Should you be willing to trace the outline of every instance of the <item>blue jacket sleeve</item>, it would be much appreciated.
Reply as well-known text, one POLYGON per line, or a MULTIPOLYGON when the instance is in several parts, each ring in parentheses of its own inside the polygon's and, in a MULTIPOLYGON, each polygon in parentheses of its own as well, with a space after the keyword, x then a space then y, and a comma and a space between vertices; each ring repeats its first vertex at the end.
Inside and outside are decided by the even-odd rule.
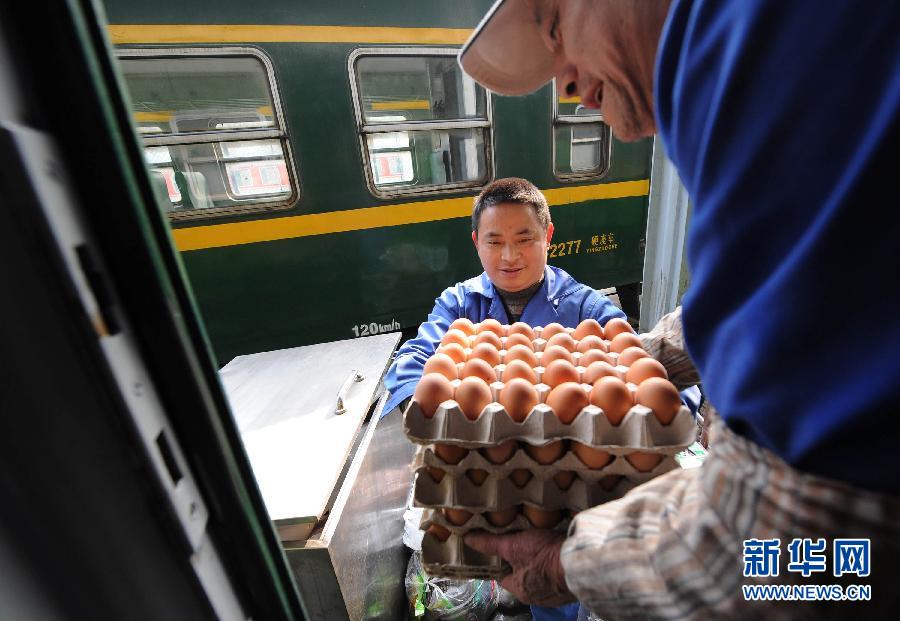
POLYGON ((465 297, 456 287, 446 289, 436 301, 433 309, 425 322, 421 324, 416 337, 407 341, 398 350, 385 378, 385 387, 390 393, 382 414, 387 414, 403 401, 412 395, 421 376, 425 362, 436 350, 442 338, 454 320, 463 316, 462 307, 465 297))
POLYGON ((594 318, 603 326, 612 318, 618 318, 627 319, 625 313, 618 308, 605 296, 595 290, 591 290, 590 294, 586 296, 582 304, 581 319, 594 318))

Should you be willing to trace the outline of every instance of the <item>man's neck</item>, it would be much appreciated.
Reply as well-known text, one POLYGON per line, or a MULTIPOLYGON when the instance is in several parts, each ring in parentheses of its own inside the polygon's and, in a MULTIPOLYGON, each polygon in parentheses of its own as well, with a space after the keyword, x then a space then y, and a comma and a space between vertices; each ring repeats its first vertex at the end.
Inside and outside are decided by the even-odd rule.
POLYGON ((496 290, 500 296, 502 302, 507 313, 510 323, 514 323, 520 319, 526 306, 533 296, 542 286, 544 280, 543 275, 540 280, 526 288, 519 291, 513 292, 506 291, 495 286, 496 290))

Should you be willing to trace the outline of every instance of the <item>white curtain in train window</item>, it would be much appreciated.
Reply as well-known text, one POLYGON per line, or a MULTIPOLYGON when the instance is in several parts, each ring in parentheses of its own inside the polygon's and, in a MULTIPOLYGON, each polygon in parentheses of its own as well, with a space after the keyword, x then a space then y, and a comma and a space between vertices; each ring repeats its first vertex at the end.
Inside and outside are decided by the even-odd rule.
POLYGON ((422 50, 422 55, 380 53, 368 55, 362 52, 353 65, 355 83, 357 88, 355 103, 372 184, 376 193, 385 195, 417 193, 483 184, 489 175, 487 149, 490 126, 486 91, 460 71, 454 54, 422 50))
POLYGON ((161 189, 165 185, 164 209, 176 215, 203 215, 292 202, 297 193, 286 153, 286 134, 280 126, 273 95, 275 91, 263 59, 251 54, 212 52, 199 49, 191 54, 181 53, 169 56, 164 49, 129 57, 127 50, 120 60, 132 104, 134 120, 145 144, 145 159, 151 171, 151 181, 161 189))

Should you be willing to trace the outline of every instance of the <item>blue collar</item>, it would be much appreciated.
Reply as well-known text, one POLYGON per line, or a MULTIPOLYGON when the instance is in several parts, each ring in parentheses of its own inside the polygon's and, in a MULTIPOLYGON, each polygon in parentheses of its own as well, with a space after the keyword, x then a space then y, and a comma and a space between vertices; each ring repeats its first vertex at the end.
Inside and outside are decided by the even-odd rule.
MULTIPOLYGON (((565 271, 548 265, 545 269, 543 287, 535 295, 543 295, 549 301, 558 300, 584 287, 565 271)), ((488 298, 494 298, 496 294, 496 289, 485 271, 480 276, 471 279, 466 283, 472 292, 477 293, 488 298)))

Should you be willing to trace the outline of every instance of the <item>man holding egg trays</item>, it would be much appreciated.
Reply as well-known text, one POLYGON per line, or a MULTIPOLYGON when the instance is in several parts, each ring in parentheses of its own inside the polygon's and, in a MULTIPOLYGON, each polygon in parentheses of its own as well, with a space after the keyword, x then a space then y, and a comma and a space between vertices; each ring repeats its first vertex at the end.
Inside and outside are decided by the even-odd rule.
MULTIPOLYGON (((454 321, 470 330, 471 324, 494 323, 494 327, 519 322, 532 326, 560 325, 573 329, 586 319, 594 319, 603 327, 612 319, 625 320, 625 314, 607 298, 592 288, 578 282, 565 271, 547 264, 547 253, 554 232, 547 201, 539 189, 525 179, 507 178, 497 180, 486 186, 475 200, 472 216, 472 240, 484 270, 482 274, 446 289, 436 301, 434 308, 415 336, 400 347, 385 379, 385 387, 392 393, 383 411, 388 413, 411 397, 422 375, 426 363, 445 339, 454 321)), ((546 610, 539 606, 531 607, 535 619, 575 619, 579 610, 576 603, 559 610, 546 610)), ((462 356, 464 344, 456 343, 444 348, 452 354, 454 349, 462 356)), ((487 352, 497 352, 499 340, 495 346, 486 345, 487 352)))
MULTIPOLYGON (((555 77, 560 93, 599 110, 619 140, 635 140, 657 132, 691 196, 694 211, 687 245, 693 280, 682 310, 685 341, 708 396, 721 414, 711 430, 710 453, 701 468, 668 473, 632 490, 626 497, 578 514, 565 537, 538 529, 505 536, 468 535, 467 545, 509 560, 514 572, 500 583, 525 601, 554 605, 578 598, 605 619, 701 619, 896 618, 900 595, 893 583, 900 570, 900 478, 895 456, 900 434, 899 321, 884 313, 900 305, 900 288, 886 284, 882 275, 900 271, 900 255, 894 250, 900 229, 897 215, 881 213, 880 181, 890 177, 900 138, 900 4, 880 4, 876 13, 848 3, 717 0, 498 0, 459 54, 462 68, 490 91, 510 95, 530 93, 555 77), (742 585, 870 585, 872 601, 747 600, 742 585), (840 574, 832 543, 845 538, 870 542, 871 573, 840 574), (881 318, 877 331, 857 320, 835 318, 833 286, 853 282, 855 290, 879 293, 855 298, 854 317, 881 318), (774 573, 748 574, 746 543, 766 540, 778 544, 774 573), (828 547, 827 566, 805 577, 793 564, 807 561, 789 543, 824 540, 828 547)), ((676 342, 681 328, 676 321, 667 327, 676 342)))
POLYGON ((472 240, 484 270, 482 274, 448 288, 440 295, 426 321, 420 325, 417 336, 400 347, 385 379, 385 384, 391 395, 383 411, 388 412, 412 396, 426 362, 435 352, 454 321, 464 319, 475 325, 491 318, 501 324, 522 322, 531 326, 544 326, 554 323, 573 328, 586 319, 595 319, 602 326, 614 318, 625 319, 625 314, 607 298, 592 288, 578 282, 565 271, 547 264, 547 253, 554 231, 546 198, 534 185, 524 179, 507 178, 497 180, 486 186, 475 200, 472 216, 472 240))

